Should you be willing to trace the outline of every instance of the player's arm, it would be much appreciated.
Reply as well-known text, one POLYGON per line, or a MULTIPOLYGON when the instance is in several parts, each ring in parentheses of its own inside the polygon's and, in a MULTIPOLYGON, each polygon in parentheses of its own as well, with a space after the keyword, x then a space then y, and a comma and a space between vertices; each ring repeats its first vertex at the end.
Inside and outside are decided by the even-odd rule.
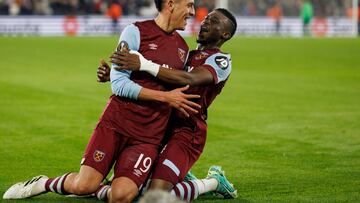
POLYGON ((158 101, 163 102, 168 104, 172 107, 177 109, 178 110, 186 116, 189 117, 189 113, 197 113, 199 112, 195 109, 200 109, 201 107, 200 105, 194 102, 188 100, 191 99, 196 99, 201 97, 198 95, 186 94, 182 92, 186 91, 189 87, 187 84, 187 86, 179 88, 169 91, 163 91, 153 90, 146 88, 142 88, 139 94, 138 99, 141 100, 158 101))
POLYGON ((214 79, 212 74, 208 69, 203 66, 199 66, 201 67, 198 67, 194 70, 190 72, 183 71, 181 70, 169 69, 162 67, 159 68, 159 71, 156 77, 167 83, 171 84, 180 85, 187 85, 194 86, 205 85, 209 84, 214 83, 214 79))
POLYGON ((121 70, 144 71, 148 72, 154 76, 169 84, 182 85, 188 85, 192 86, 205 85, 214 82, 213 76, 209 70, 203 67, 197 67, 194 71, 190 72, 183 71, 170 68, 165 68, 144 58, 140 53, 132 51, 130 53, 126 52, 115 51, 111 57, 111 62, 118 65, 117 70, 121 70))
MULTIPOLYGON (((131 71, 127 70, 117 70, 114 68, 118 65, 112 63, 110 71, 110 77, 111 87, 112 93, 118 96, 124 97, 137 100, 142 87, 136 83, 130 80, 131 71)), ((134 50, 139 50, 140 42, 140 33, 138 28, 133 24, 129 24, 124 30, 121 35, 119 40, 119 44, 124 43, 130 48, 134 50)), ((102 64, 104 63, 106 62, 102 62, 102 64)))
MULTIPOLYGON (((166 91, 168 92, 162 91, 153 90, 146 88, 142 87, 137 98, 139 100, 158 101, 163 102, 168 104, 172 107, 178 110, 188 117, 190 112, 195 113, 199 112, 195 109, 199 109, 202 107, 196 103, 188 100, 201 97, 198 95, 184 94, 183 92, 187 90, 189 86, 184 87, 175 89, 171 91, 166 91)), ((110 66, 103 60, 101 60, 97 72, 98 82, 110 82, 110 66)))
POLYGON ((194 68, 194 70, 190 72, 183 71, 170 68, 166 68, 161 66, 146 59, 139 53, 134 51, 129 52, 114 52, 111 58, 112 63, 119 65, 115 69, 124 70, 141 71, 145 71, 162 80, 170 84, 183 85, 187 84, 191 86, 205 85, 213 83, 217 83, 222 81, 227 78, 231 70, 231 65, 229 57, 223 54, 216 54, 209 57, 206 61, 204 65, 194 68))

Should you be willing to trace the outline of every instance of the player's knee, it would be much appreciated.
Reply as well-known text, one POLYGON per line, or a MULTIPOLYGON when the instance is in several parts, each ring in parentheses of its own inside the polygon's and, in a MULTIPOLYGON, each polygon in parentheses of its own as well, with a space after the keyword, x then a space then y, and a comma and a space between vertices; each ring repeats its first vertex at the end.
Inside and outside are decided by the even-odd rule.
POLYGON ((151 182, 149 190, 158 190, 169 191, 175 186, 170 182, 158 179, 155 179, 151 182))
POLYGON ((135 198, 136 194, 136 193, 130 191, 122 190, 113 190, 115 189, 111 190, 111 202, 114 203, 129 203, 135 198))
POLYGON ((95 184, 89 181, 76 181, 72 186, 73 193, 77 195, 85 195, 89 194, 94 193, 99 186, 99 184, 95 184))

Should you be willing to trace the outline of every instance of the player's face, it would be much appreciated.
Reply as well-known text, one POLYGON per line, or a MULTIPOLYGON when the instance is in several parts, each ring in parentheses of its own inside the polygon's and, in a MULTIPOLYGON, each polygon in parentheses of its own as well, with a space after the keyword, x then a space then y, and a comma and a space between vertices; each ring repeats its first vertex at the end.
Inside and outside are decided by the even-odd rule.
POLYGON ((226 32, 225 23, 227 19, 223 14, 217 11, 212 11, 214 12, 209 13, 203 21, 202 21, 199 33, 198 32, 197 42, 203 45, 209 44, 210 43, 219 41, 222 37, 222 35, 226 32))
POLYGON ((172 25, 175 29, 180 30, 184 30, 186 26, 187 22, 188 19, 195 15, 194 2, 194 0, 175 0, 174 11, 173 9, 172 18, 172 25))

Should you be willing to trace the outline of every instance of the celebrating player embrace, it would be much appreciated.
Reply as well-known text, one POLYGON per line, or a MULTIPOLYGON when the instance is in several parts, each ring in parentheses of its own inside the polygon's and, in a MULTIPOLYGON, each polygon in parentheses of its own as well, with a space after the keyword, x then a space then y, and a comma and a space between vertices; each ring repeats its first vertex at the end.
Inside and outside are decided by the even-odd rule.
MULTIPOLYGON (((208 15, 202 23, 197 41, 199 44, 198 49, 190 52, 186 67, 186 71, 178 70, 168 66, 160 65, 148 60, 138 52, 130 51, 116 51, 111 57, 111 62, 119 66, 114 69, 121 70, 142 71, 147 72, 152 75, 169 84, 178 85, 191 85, 187 93, 202 95, 201 98, 193 100, 201 106, 200 112, 187 117, 178 112, 173 114, 168 128, 171 134, 166 146, 154 167, 150 189, 161 189, 170 190, 180 198, 186 200, 191 200, 196 199, 198 195, 211 191, 215 191, 226 198, 236 198, 237 192, 227 180, 221 168, 215 166, 210 168, 206 179, 183 182, 185 176, 191 167, 200 156, 204 147, 206 139, 207 126, 206 122, 207 116, 207 110, 210 105, 223 88, 231 72, 231 58, 229 54, 222 53, 220 50, 221 46, 234 35, 237 25, 235 18, 226 9, 217 9, 208 15)), ((105 64, 98 69, 98 76, 100 81, 106 81, 108 69, 110 68, 105 64)))

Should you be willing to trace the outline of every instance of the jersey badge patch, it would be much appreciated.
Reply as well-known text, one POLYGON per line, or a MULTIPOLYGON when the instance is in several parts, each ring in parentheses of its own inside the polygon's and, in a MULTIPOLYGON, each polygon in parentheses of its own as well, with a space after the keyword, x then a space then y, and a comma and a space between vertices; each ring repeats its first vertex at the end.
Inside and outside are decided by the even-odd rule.
POLYGON ((180 48, 178 48, 178 55, 181 61, 184 63, 186 59, 186 51, 180 48))
POLYGON ((93 155, 93 157, 96 162, 100 162, 104 159, 105 155, 105 153, 101 151, 97 150, 96 150, 93 155))
POLYGON ((215 61, 218 66, 222 69, 224 70, 228 68, 229 64, 229 61, 227 57, 223 56, 217 56, 216 58, 215 56, 215 61))

